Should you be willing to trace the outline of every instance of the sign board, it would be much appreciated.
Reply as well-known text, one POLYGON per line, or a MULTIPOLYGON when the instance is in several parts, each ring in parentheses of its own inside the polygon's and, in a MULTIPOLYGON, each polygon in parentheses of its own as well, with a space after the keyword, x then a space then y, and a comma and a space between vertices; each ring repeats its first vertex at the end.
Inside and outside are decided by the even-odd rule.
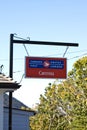
POLYGON ((25 60, 25 77, 28 78, 28 77, 35 78, 66 78, 66 58, 52 58, 36 57, 26 57, 25 60))

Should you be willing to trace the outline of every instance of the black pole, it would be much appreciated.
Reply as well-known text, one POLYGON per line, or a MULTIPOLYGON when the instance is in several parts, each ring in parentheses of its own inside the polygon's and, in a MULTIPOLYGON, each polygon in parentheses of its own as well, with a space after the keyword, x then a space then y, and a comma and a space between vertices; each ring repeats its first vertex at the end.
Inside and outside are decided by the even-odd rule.
POLYGON ((10 37, 10 64, 9 68, 10 66, 9 71, 9 75, 12 79, 13 77, 13 38, 14 34, 11 34, 10 37))
POLYGON ((80 44, 76 43, 70 43, 60 42, 56 42, 42 41, 36 41, 22 40, 13 40, 13 43, 17 44, 15 43, 20 44, 27 44, 40 45, 47 45, 60 46, 67 46, 76 47, 80 44))
MULTIPOLYGON (((9 72, 9 77, 13 78, 13 34, 11 34, 10 37, 10 59, 9 72)), ((12 130, 12 92, 9 92, 9 130, 12 130)))

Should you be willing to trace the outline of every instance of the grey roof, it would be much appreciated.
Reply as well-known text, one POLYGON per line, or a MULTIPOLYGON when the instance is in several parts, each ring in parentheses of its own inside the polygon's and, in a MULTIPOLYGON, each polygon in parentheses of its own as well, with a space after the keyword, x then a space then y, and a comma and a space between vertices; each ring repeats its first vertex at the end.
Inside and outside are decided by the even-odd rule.
MULTIPOLYGON (((30 108, 24 104, 20 101, 13 97, 12 98, 12 108, 22 109, 21 108, 21 107, 30 108)), ((8 94, 4 94, 4 107, 9 107, 9 95, 8 94)))
POLYGON ((15 82, 12 78, 8 77, 2 73, 0 73, 0 84, 1 82, 6 83, 15 83, 15 82))
POLYGON ((20 88, 21 85, 20 85, 15 81, 11 78, 10 77, 6 77, 4 74, 0 73, 0 89, 6 89, 7 91, 11 90, 15 90, 19 88, 20 88))

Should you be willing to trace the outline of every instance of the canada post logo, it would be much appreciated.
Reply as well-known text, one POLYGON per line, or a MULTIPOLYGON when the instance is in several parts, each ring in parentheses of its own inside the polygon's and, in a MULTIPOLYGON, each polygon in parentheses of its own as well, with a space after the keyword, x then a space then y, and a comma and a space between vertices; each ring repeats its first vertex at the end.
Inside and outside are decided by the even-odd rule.
POLYGON ((42 78, 66 78, 66 58, 50 58, 34 57, 26 57, 25 69, 25 73, 26 77, 42 78))
POLYGON ((48 61, 44 61, 43 65, 45 68, 49 68, 50 64, 50 62, 48 61))

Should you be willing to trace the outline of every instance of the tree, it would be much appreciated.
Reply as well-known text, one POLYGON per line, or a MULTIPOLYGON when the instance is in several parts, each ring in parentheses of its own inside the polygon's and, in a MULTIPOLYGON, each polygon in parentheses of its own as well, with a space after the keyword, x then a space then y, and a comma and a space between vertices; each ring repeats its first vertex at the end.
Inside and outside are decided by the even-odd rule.
POLYGON ((84 89, 87 84, 87 56, 85 57, 84 57, 78 60, 74 63, 73 68, 69 73, 68 75, 70 79, 71 78, 72 78, 75 84, 79 85, 78 86, 83 88, 84 89))
POLYGON ((72 71, 68 72, 70 73, 68 74, 70 79, 73 79, 74 84, 76 87, 78 91, 77 90, 78 105, 75 109, 75 119, 72 124, 78 128, 79 129, 81 129, 86 130, 87 128, 87 56, 85 57, 84 57, 78 60, 74 63, 72 71))
MULTIPOLYGON (((45 90, 45 94, 44 95, 40 95, 40 104, 38 106, 38 114, 35 115, 37 116, 32 117, 31 120, 31 124, 32 130, 57 130, 57 129, 61 130, 65 129, 63 128, 68 126, 66 125, 70 122, 69 121, 67 117, 68 116, 66 112, 63 108, 64 108, 64 104, 60 97, 56 96, 59 95, 56 93, 58 93, 56 84, 54 84, 50 87, 49 85, 45 90)), ((68 130, 68 128, 66 129, 68 130)))
POLYGON ((69 72, 68 77, 68 78, 60 83, 56 84, 55 82, 51 85, 48 86, 45 90, 45 91, 44 95, 40 95, 40 103, 38 106, 38 112, 35 116, 31 117, 31 122, 30 127, 31 125, 31 130, 86 130, 87 128, 87 89, 87 57, 83 57, 74 63, 74 65, 72 71, 69 72))

